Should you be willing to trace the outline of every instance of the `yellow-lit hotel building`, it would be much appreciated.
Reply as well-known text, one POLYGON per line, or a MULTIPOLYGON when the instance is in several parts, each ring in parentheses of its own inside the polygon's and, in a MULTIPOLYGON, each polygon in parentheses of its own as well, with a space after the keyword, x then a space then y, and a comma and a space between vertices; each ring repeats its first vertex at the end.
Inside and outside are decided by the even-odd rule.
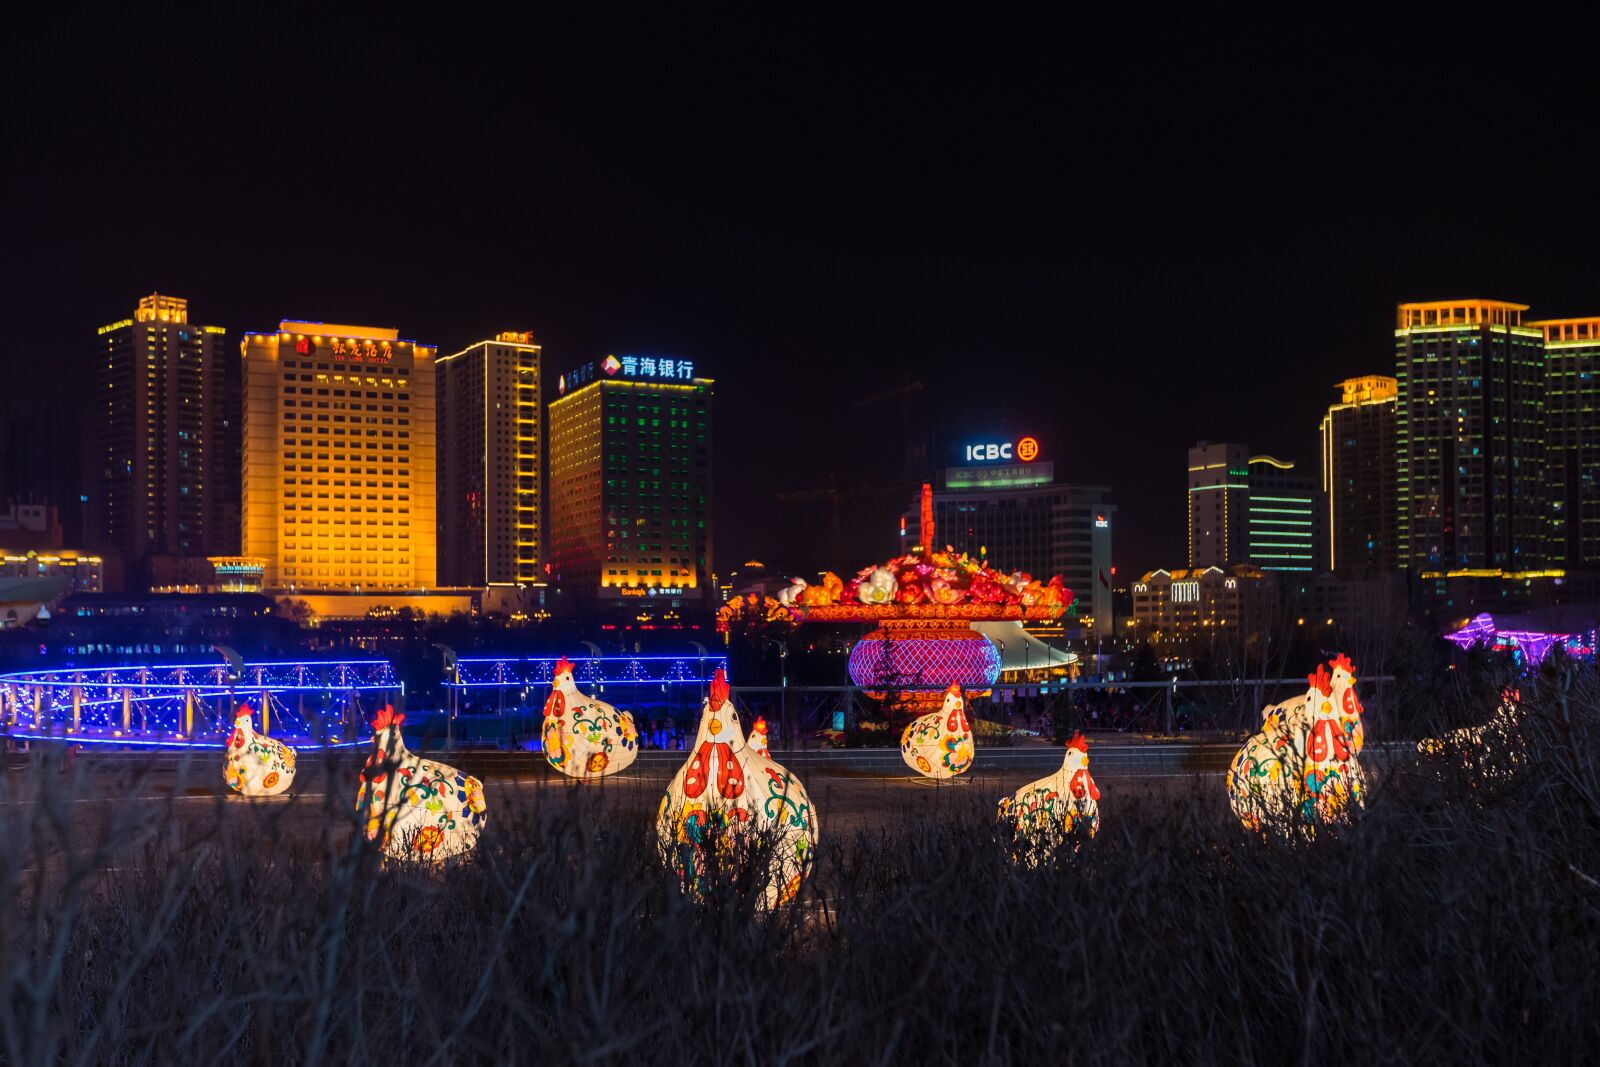
POLYGON ((435 462, 435 347, 401 339, 393 329, 284 320, 275 332, 247 333, 243 338, 243 554, 266 561, 263 584, 269 590, 351 593, 430 590, 436 585, 435 462))
POLYGON ((441 356, 436 363, 439 543, 439 583, 464 587, 530 584, 543 581, 541 542, 542 435, 543 427, 541 348, 526 331, 504 331, 452 355, 441 356))
POLYGON ((549 553, 552 580, 565 593, 607 601, 704 599, 712 589, 711 407, 714 381, 696 376, 692 362, 664 357, 608 356, 557 378, 558 397, 549 406, 549 553))

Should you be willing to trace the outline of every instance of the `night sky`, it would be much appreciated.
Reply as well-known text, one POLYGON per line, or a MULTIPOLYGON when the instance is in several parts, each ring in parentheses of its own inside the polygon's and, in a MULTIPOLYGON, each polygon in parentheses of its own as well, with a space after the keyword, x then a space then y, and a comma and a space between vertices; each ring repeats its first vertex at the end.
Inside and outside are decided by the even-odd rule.
POLYGON ((193 320, 239 332, 293 318, 386 325, 449 352, 503 328, 533 329, 554 372, 610 352, 674 354, 717 379, 717 561, 720 571, 752 556, 808 567, 827 564, 827 504, 779 504, 779 490, 877 488, 847 497, 843 570, 889 554, 905 487, 899 408, 854 403, 913 378, 926 384, 927 417, 944 444, 1034 433, 1063 478, 1109 485, 1120 509, 1115 552, 1122 573, 1184 562, 1184 448, 1198 438, 1235 441, 1316 467, 1316 425, 1340 377, 1392 370, 1393 305, 1403 300, 1485 296, 1531 303, 1534 317, 1600 313, 1600 100, 1593 64, 1559 26, 1480 28, 1452 39, 1425 25, 1323 31, 1206 20, 1156 29, 1153 11, 1136 21, 1000 27, 830 24, 410 28, 409 40, 371 26, 272 26, 180 38, 154 22, 15 40, 5 73, 4 270, 0 414, 64 420, 91 433, 80 399, 98 325, 122 318, 152 289, 189 298, 193 320))

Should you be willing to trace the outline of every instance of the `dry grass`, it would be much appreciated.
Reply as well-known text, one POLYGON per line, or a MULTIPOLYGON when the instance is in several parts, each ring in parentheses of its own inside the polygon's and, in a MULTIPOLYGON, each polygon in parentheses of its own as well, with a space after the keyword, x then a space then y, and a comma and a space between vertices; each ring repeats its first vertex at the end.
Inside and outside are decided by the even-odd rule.
POLYGON ((593 805, 496 806, 477 854, 440 877, 380 867, 368 850, 350 847, 349 804, 337 797, 321 821, 235 816, 185 823, 150 802, 96 808, 91 820, 71 803, 86 785, 43 764, 7 774, 6 853, 0 860, 0 1058, 10 1064, 576 1062, 681 1063, 1378 1063, 1573 1062, 1590 1058, 1600 1031, 1600 690, 1592 673, 1525 686, 1530 759, 1488 785, 1448 758, 1415 768, 1402 759, 1375 784, 1368 813, 1353 830, 1306 845, 1273 845, 1247 837, 1230 818, 1220 781, 1184 799, 1103 800, 1104 832, 1080 853, 1028 872, 1014 868, 983 804, 850 839, 824 838, 817 871, 798 905, 766 916, 733 886, 696 906, 661 871, 646 820, 620 814, 596 821, 593 805))

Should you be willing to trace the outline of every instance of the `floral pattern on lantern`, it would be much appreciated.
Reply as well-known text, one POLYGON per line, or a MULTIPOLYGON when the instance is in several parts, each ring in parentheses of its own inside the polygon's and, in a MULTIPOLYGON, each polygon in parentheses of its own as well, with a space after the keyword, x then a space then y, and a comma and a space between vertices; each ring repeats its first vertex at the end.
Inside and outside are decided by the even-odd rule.
POLYGON ((768 754, 747 744, 724 672, 719 668, 715 673, 690 756, 674 776, 658 809, 657 832, 662 858, 689 893, 703 892, 714 869, 732 873, 758 855, 767 856, 761 891, 763 904, 770 909, 792 900, 811 867, 820 827, 803 783, 768 754))
POLYGON ((1070 839, 1095 836, 1100 824, 1099 806, 1100 792, 1089 771, 1088 742, 1080 732, 1068 742, 1061 768, 1053 774, 1024 786, 999 802, 998 817, 1012 828, 1017 840, 1016 857, 1035 865, 1042 851, 1070 839))
POLYGON ((357 809, 363 820, 365 837, 378 843, 387 858, 437 864, 472 850, 486 821, 486 803, 481 781, 446 765, 417 757, 406 749, 399 729, 405 718, 388 706, 375 717, 372 750, 361 772, 362 783, 357 796, 357 809))
POLYGON ((240 795, 254 797, 279 795, 291 788, 296 772, 297 754, 293 748, 275 739, 256 733, 253 728, 253 709, 248 705, 242 705, 237 712, 233 731, 225 751, 224 782, 229 791, 240 795))
POLYGON ((1364 805, 1365 779, 1357 758, 1364 744, 1360 702, 1355 690, 1354 666, 1342 655, 1308 676, 1310 687, 1305 695, 1264 709, 1263 729, 1247 741, 1232 762, 1227 779, 1230 804, 1243 825, 1256 832, 1297 833, 1311 838, 1319 827, 1348 823, 1352 810, 1364 805))
POLYGON ((904 728, 901 739, 902 760, 920 775, 934 779, 949 779, 965 772, 972 766, 975 756, 974 735, 965 711, 965 705, 960 684, 952 683, 944 695, 942 709, 916 718, 904 728))
POLYGON ((555 666, 551 692, 545 704, 542 734, 545 757, 548 763, 563 774, 579 779, 596 778, 618 773, 631 765, 638 756, 638 733, 631 713, 619 711, 609 704, 581 693, 575 686, 573 664, 563 656, 555 666))

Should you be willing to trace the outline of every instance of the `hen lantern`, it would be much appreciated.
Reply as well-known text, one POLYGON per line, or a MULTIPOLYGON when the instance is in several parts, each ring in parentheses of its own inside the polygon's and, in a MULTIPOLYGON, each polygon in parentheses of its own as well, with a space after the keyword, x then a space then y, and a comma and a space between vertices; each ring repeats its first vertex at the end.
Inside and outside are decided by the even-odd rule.
POLYGON ((758 717, 752 726, 747 741, 747 747, 755 754, 764 758, 770 758, 768 731, 767 723, 763 717, 758 717))
POLYGON ((1013 795, 1000 801, 998 814, 1001 819, 1012 825, 1020 845, 1027 847, 1046 847, 1076 834, 1096 835, 1100 820, 1098 804, 1100 792, 1088 770, 1089 759, 1086 737, 1081 732, 1068 741, 1062 767, 1053 774, 1024 786, 1013 795))
POLYGON ((232 734, 226 748, 224 775, 225 783, 230 792, 249 797, 272 796, 282 794, 290 788, 296 773, 296 751, 280 741, 256 733, 253 729, 252 710, 248 704, 238 709, 232 734))
POLYGON ((1352 663, 1342 655, 1308 676, 1309 688, 1305 695, 1264 709, 1263 729, 1247 741, 1230 766, 1227 779, 1231 808, 1246 827, 1256 831, 1297 831, 1312 837, 1318 827, 1348 822, 1352 806, 1364 804, 1365 781, 1357 758, 1363 746, 1362 706, 1356 694, 1352 663))
POLYGON ((1524 761, 1525 757, 1519 690, 1508 688, 1502 691, 1501 700, 1490 720, 1482 725, 1453 730, 1438 738, 1424 738, 1417 743, 1418 752, 1427 757, 1440 757, 1453 752, 1459 756, 1462 765, 1486 778, 1506 777, 1515 765, 1524 761))
POLYGON ((372 751, 361 772, 362 782, 357 799, 357 809, 365 822, 365 836, 379 842, 385 856, 434 864, 472 850, 486 821, 486 805, 481 781, 451 767, 413 755, 405 748, 400 729, 405 717, 387 706, 375 718, 372 751))
POLYGON ((672 780, 658 810, 657 831, 663 857, 689 891, 699 893, 714 862, 732 864, 743 862, 751 847, 770 850, 762 897, 769 909, 793 899, 809 869, 819 832, 815 814, 803 785, 787 768, 746 744, 723 670, 716 670, 702 714, 692 754, 672 780))
POLYGON ((923 776, 935 779, 947 779, 963 773, 971 767, 974 759, 974 737, 964 709, 964 701, 960 685, 953 682, 945 694, 942 708, 913 720, 903 731, 901 741, 902 758, 907 765, 923 776))
POLYGON ((572 663, 563 656, 556 665, 551 692, 544 707, 543 746, 547 762, 563 774, 580 779, 601 777, 619 772, 632 764, 638 755, 638 735, 632 715, 582 693, 575 687, 572 663))

